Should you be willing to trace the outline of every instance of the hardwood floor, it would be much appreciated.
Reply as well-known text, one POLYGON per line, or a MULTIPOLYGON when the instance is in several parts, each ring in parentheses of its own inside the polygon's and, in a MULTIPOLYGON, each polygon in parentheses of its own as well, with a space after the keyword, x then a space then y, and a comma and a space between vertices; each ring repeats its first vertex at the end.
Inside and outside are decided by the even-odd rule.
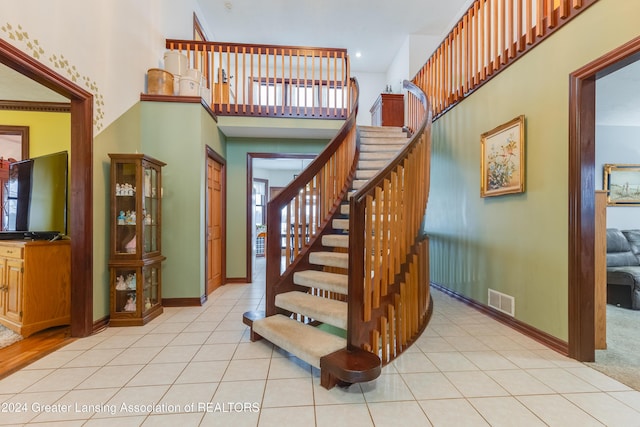
POLYGON ((48 354, 74 341, 70 336, 70 327, 64 326, 52 328, 45 330, 4 348, 0 349, 0 379, 1 379, 22 368, 48 354))

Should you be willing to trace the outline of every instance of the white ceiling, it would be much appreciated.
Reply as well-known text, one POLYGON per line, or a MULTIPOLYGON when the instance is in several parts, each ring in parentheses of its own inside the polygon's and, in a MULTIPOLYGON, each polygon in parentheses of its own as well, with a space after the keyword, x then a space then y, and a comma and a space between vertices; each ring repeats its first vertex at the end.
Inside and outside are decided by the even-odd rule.
POLYGON ((396 54, 409 35, 428 35, 443 38, 472 2, 472 0, 275 0, 266 1, 245 0, 198 0, 207 26, 211 29, 210 39, 225 42, 251 43, 340 48, 346 48, 351 56, 351 66, 353 71, 386 72, 396 54), (362 56, 356 59, 355 52, 361 52, 362 56))

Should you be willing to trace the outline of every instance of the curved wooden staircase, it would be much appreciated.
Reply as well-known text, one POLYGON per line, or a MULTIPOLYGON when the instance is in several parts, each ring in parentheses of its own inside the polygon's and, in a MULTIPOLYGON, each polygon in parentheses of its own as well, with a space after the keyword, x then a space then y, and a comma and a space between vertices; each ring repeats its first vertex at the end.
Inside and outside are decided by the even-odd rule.
MULTIPOLYGON (((401 128, 356 127, 357 92, 354 96, 353 114, 324 152, 284 190, 268 204, 267 283, 265 313, 245 312, 244 322, 251 326, 251 340, 263 338, 321 370, 321 385, 329 389, 337 384, 369 381, 379 376, 382 366, 401 353, 426 325, 431 306, 424 264, 428 263, 423 234, 408 224, 409 214, 404 210, 404 198, 409 188, 425 190, 429 187, 408 185, 410 179, 428 180, 428 152, 424 148, 430 144, 430 135, 424 130, 429 119, 427 99, 413 96, 413 110, 423 100, 422 114, 412 114, 423 124, 408 123, 409 134, 401 128), (419 164, 420 175, 410 176, 404 173, 419 164), (417 163, 416 154, 424 157, 417 163), (390 241, 394 246, 381 244, 390 241), (404 288, 411 288, 410 296, 404 288), (408 230, 415 235, 409 238, 408 230)), ((424 199, 426 209, 426 194, 416 199, 424 199)))

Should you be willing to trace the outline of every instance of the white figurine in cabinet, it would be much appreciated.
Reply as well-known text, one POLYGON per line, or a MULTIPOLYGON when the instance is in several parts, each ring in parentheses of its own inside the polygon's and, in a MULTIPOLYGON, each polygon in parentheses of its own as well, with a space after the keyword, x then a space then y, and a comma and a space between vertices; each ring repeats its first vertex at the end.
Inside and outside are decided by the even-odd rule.
POLYGON ((123 309, 125 310, 123 311, 136 311, 135 295, 133 294, 129 294, 128 297, 127 301, 123 309))
POLYGON ((136 275, 132 273, 131 273, 127 275, 126 281, 127 289, 134 290, 136 289, 136 275))
POLYGON ((127 285, 126 283, 123 275, 119 275, 116 279, 116 284, 115 289, 118 290, 125 290, 127 289, 127 285))

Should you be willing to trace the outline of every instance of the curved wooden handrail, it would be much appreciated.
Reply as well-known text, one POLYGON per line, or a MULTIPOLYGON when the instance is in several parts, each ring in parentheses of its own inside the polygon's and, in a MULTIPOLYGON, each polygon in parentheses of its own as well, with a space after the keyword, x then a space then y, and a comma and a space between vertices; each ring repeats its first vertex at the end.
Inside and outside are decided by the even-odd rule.
POLYGON ((408 128, 412 135, 409 141, 397 157, 352 196, 350 203, 349 244, 349 287, 347 340, 349 349, 364 349, 380 356, 383 363, 388 363, 401 353, 426 325, 431 309, 429 289, 428 260, 428 242, 422 230, 422 221, 426 212, 429 187, 429 174, 432 112, 430 103, 422 90, 411 82, 405 81, 403 86, 408 92, 408 128))
POLYGON ((274 197, 267 205, 266 289, 265 314, 269 316, 275 313, 275 296, 279 293, 285 292, 293 289, 292 277, 294 269, 305 262, 310 248, 314 245, 348 191, 354 176, 358 158, 357 154, 356 117, 358 108, 359 92, 356 78, 351 78, 351 113, 337 134, 319 155, 285 188, 274 197), (282 222, 291 225, 282 230, 282 222), (286 217, 283 221, 282 211, 286 209, 286 217), (282 244, 284 238, 284 258, 282 244))

